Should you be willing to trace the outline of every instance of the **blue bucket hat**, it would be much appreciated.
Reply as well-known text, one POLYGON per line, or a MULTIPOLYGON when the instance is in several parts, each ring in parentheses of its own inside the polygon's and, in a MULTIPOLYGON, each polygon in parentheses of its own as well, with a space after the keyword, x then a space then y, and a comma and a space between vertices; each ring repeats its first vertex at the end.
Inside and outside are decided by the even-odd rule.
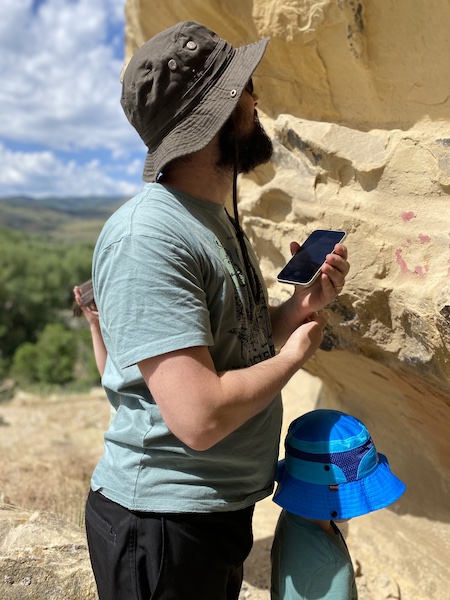
POLYGON ((386 456, 378 453, 367 429, 361 421, 340 411, 323 409, 307 413, 291 423, 285 440, 286 458, 279 463, 277 480, 278 484, 273 501, 289 512, 311 519, 326 520, 331 519, 336 520, 353 518, 385 507, 397 500, 404 492, 407 486, 391 472, 386 456))

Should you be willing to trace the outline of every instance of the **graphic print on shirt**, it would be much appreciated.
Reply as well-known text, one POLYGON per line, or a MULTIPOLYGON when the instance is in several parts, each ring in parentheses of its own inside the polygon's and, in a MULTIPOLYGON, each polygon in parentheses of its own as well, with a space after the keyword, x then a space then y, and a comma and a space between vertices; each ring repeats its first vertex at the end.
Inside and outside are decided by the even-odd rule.
POLYGON ((260 300, 256 304, 246 281, 245 272, 242 267, 240 257, 235 249, 236 257, 216 239, 216 243, 225 269, 233 282, 235 307, 238 326, 233 328, 228 332, 239 340, 241 351, 241 358, 246 361, 247 366, 266 360, 275 354, 268 308, 263 289, 258 278, 258 284, 260 288, 260 300))

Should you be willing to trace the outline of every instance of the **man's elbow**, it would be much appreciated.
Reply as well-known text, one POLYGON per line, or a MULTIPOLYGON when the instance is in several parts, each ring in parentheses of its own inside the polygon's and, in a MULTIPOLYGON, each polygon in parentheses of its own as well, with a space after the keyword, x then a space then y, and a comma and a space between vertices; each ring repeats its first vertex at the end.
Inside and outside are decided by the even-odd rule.
POLYGON ((192 429, 187 428, 177 432, 172 430, 172 432, 181 442, 192 450, 202 452, 208 450, 221 441, 225 436, 223 431, 218 427, 208 427, 206 426, 201 428, 197 427, 192 429))
POLYGON ((187 440, 182 442, 191 449, 195 451, 202 452, 206 451, 213 447, 217 442, 202 438, 195 438, 197 439, 187 440))

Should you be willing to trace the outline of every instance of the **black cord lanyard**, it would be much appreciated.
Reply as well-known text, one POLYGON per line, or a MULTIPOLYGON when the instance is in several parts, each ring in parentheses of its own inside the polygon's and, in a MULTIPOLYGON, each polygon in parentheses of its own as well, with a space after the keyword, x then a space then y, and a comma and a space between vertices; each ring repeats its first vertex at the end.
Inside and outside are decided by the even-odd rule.
POLYGON ((249 258, 243 230, 240 224, 237 203, 237 187, 238 165, 238 145, 236 139, 235 146, 235 155, 233 175, 233 188, 232 186, 233 201, 234 221, 232 221, 243 258, 248 284, 255 302, 257 303, 260 301, 261 291, 261 285, 257 274, 249 258))

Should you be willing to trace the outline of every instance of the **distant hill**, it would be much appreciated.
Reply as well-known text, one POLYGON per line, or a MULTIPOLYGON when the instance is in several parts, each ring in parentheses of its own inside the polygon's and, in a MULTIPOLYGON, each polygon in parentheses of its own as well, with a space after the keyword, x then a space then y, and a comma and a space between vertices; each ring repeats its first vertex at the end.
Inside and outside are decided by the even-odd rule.
POLYGON ((55 241, 77 242, 82 241, 95 241, 105 221, 128 198, 118 197, 52 197, 35 199, 30 197, 10 197, 0 198, 0 228, 16 229, 26 233, 43 235, 55 241))

